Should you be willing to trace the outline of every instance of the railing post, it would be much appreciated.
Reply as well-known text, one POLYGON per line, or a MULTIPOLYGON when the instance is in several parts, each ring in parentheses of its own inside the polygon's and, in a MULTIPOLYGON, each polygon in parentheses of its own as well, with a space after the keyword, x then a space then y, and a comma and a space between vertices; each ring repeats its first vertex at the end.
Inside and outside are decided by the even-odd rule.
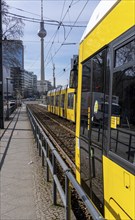
MULTIPOLYGON (((42 133, 42 140, 41 142, 40 140, 42 147, 42 156, 44 156, 43 160, 46 160, 46 166, 47 182, 49 182, 49 177, 50 171, 53 176, 53 204, 56 205, 57 199, 57 189, 59 192, 62 200, 65 207, 65 219, 67 220, 71 220, 71 188, 70 183, 74 187, 79 196, 82 200, 91 215, 93 219, 98 219, 105 220, 102 216, 97 210, 93 204, 89 199, 81 187, 77 182, 70 170, 65 163, 59 154, 56 149, 50 141, 48 137, 45 135, 43 135, 42 130, 37 124, 31 113, 29 113, 30 118, 32 123, 33 120, 33 125, 35 122, 35 127, 36 135, 35 133, 37 144, 37 148, 39 144, 39 129, 40 131, 40 137, 42 133), (65 193, 62 186, 58 178, 56 169, 57 167, 57 162, 61 167, 62 169, 65 174, 65 193), (50 155, 51 153, 52 151, 52 155, 50 155), (44 150, 45 147, 45 152, 44 150)), ((131 149, 132 147, 130 143, 131 149)))
MULTIPOLYGON (((42 157, 42 165, 44 168, 44 156, 45 158, 43 149, 42 150, 41 152, 43 153, 41 153, 42 157)), ((42 136, 42 148, 43 148, 45 148, 45 141, 43 135, 42 136)))
MULTIPOLYGON (((47 173, 46 171, 47 182, 49 182, 49 167, 47 161, 46 163, 46 169, 47 173)), ((46 143, 46 159, 50 158, 49 157, 49 149, 47 141, 46 143)))
MULTIPOLYGON (((57 203, 57 191, 56 184, 54 178, 53 179, 53 204, 56 205, 57 203)), ((56 173, 56 161, 54 153, 52 151, 52 159, 53 171, 53 175, 57 174, 56 173)))
POLYGON ((42 137, 40 127, 39 130, 39 155, 41 158, 41 149, 42 145, 41 147, 42 141, 42 137))
POLYGON ((34 120, 32 116, 32 115, 29 114, 29 115, 31 126, 35 137, 34 124, 34 120))
POLYGON ((37 150, 39 146, 38 139, 39 141, 39 129, 37 124, 36 126, 36 135, 37 145, 37 150))
POLYGON ((33 121, 34 131, 34 136, 36 141, 36 124, 34 119, 33 121))
POLYGON ((65 194, 66 200, 65 215, 65 219, 67 220, 71 220, 71 189, 69 180, 67 176, 65 174, 65 194))

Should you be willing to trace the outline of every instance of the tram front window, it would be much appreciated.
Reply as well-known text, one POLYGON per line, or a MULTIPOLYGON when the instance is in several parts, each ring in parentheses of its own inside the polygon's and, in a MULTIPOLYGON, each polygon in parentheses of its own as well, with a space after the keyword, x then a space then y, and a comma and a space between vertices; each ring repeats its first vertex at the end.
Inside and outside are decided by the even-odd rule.
MULTIPOLYGON (((115 65, 115 66, 119 68, 114 68, 113 79, 113 95, 118 97, 118 103, 120 107, 120 114, 116 117, 111 116, 111 150, 121 157, 131 162, 131 163, 135 162, 135 65, 134 67, 135 60, 135 56, 133 52, 133 48, 135 51, 135 40, 133 40, 118 49, 115 53, 115 60, 117 61, 115 65)), ((113 114, 113 110, 112 108, 112 112, 113 114)))
POLYGON ((81 156, 80 154, 81 164, 81 184, 86 192, 90 197, 96 206, 101 212, 103 214, 104 210, 103 205, 104 201, 103 196, 103 180, 102 159, 103 151, 105 151, 105 144, 107 139, 108 117, 108 107, 105 113, 105 104, 108 100, 109 93, 108 92, 108 75, 106 71, 106 59, 107 59, 106 55, 107 51, 104 49, 83 63, 82 70, 83 68, 82 75, 82 86, 81 107, 81 111, 80 146, 81 156))

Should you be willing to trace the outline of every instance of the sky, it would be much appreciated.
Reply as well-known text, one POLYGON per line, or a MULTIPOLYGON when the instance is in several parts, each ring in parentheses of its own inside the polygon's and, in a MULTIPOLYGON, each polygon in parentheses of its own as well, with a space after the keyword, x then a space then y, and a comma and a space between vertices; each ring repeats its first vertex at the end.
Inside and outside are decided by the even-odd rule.
MULTIPOLYGON (((71 65, 71 59, 74 55, 78 55, 79 49, 79 43, 90 18, 95 8, 100 0, 43 0, 43 11, 44 27, 47 32, 47 34, 44 40, 44 58, 45 76, 45 80, 49 80, 53 85, 53 65, 55 65, 55 69, 56 85, 65 85, 69 83, 69 76, 71 65)), ((14 14, 23 16, 25 25, 24 30, 24 36, 20 39, 23 41, 24 49, 24 69, 32 72, 37 75, 38 80, 40 80, 40 51, 41 47, 40 39, 37 34, 40 28, 41 8, 41 0, 6 0, 6 2, 9 6, 9 12, 14 14), (32 18, 32 22, 26 21, 26 17, 32 18), (40 20, 37 22, 38 18, 40 20)))

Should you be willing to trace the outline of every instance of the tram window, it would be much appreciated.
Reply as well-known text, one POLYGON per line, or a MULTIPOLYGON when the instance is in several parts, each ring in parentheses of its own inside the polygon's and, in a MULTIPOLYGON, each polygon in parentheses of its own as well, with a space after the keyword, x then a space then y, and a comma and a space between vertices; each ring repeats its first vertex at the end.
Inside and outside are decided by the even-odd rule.
POLYGON ((89 60, 84 63, 86 64, 83 64, 83 69, 82 84, 82 92, 89 92, 90 90, 90 83, 91 69, 91 60, 89 60))
POLYGON ((88 109, 90 106, 90 94, 91 88, 90 90, 91 84, 90 86, 91 72, 91 59, 90 59, 84 63, 82 67, 82 89, 81 106, 81 134, 87 137, 88 137, 88 109))
POLYGON ((50 106, 52 103, 51 104, 52 100, 51 102, 51 95, 49 99, 50 101, 49 102, 50 106))
POLYGON ((50 97, 47 96, 47 105, 51 104, 50 103, 50 97))
POLYGON ((129 42, 125 45, 121 47, 115 51, 115 65, 113 66, 118 67, 125 64, 130 62, 131 61, 135 60, 135 40, 134 40, 130 42, 129 42))
POLYGON ((52 95, 50 98, 50 104, 53 105, 54 103, 54 97, 52 95))
POLYGON ((103 138, 105 134, 105 131, 107 131, 108 121, 108 114, 109 110, 108 105, 109 107, 108 100, 108 89, 106 83, 105 68, 105 52, 103 51, 99 53, 94 57, 93 58, 93 71, 92 90, 92 96, 91 111, 92 117, 91 128, 92 126, 91 133, 91 137, 92 141, 100 142, 102 145, 103 138))
POLYGON ((49 95, 48 100, 48 105, 51 105, 51 97, 49 95))
POLYGON ((59 95, 56 95, 56 97, 55 106, 59 106, 59 95))
POLYGON ((131 162, 132 163, 134 162, 135 154, 135 65, 134 67, 135 59, 135 40, 133 40, 126 44, 126 45, 115 51, 115 66, 118 67, 119 65, 119 69, 114 69, 113 78, 113 89, 112 94, 117 97, 117 104, 119 107, 119 111, 116 111, 114 117, 113 114, 113 110, 112 108, 111 127, 111 151, 112 151, 121 157, 131 162))
POLYGON ((68 96, 68 107, 69 109, 73 109, 74 97, 74 93, 69 93, 68 96))
POLYGON ((64 106, 65 94, 62 94, 61 96, 61 100, 60 107, 64 108, 64 106))
POLYGON ((56 105, 55 104, 55 99, 53 95, 52 97, 52 106, 56 105))
POLYGON ((92 194, 92 200, 96 206, 99 205, 100 207, 100 211, 103 212, 103 180, 102 176, 103 172, 102 167, 103 143, 105 147, 107 141, 108 125, 108 103, 109 91, 108 89, 109 85, 107 76, 106 71, 107 70, 106 63, 106 49, 105 49, 85 62, 83 63, 82 82, 82 86, 81 109, 81 127, 80 134, 81 132, 80 144, 81 154, 80 152, 81 168, 81 180, 83 187, 90 197, 92 194))

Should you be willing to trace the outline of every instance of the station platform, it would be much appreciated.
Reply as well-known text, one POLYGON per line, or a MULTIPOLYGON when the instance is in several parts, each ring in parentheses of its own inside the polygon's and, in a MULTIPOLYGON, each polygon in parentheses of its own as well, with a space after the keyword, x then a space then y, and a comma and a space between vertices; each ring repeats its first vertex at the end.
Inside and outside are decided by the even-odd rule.
MULTIPOLYGON (((51 180, 48 184, 45 179, 45 170, 41 164, 41 159, 38 155, 36 145, 29 120, 27 115, 26 108, 25 104, 23 104, 20 111, 19 117, 17 113, 13 120, 13 121, 5 132, 1 139, 0 144, 1 160, 2 160, 4 152, 8 144, 8 147, 5 156, 1 165, 0 188, 0 219, 3 220, 65 220, 65 210, 60 199, 58 199, 58 205, 54 206, 52 202, 52 187, 51 180), (18 117, 18 120, 15 126, 15 128, 13 131, 13 127, 17 117, 18 117)), ((5 130, 9 123, 10 123, 11 117, 10 117, 9 121, 5 123, 5 130)), ((1 129, 0 136, 3 134, 4 130, 1 129)))

